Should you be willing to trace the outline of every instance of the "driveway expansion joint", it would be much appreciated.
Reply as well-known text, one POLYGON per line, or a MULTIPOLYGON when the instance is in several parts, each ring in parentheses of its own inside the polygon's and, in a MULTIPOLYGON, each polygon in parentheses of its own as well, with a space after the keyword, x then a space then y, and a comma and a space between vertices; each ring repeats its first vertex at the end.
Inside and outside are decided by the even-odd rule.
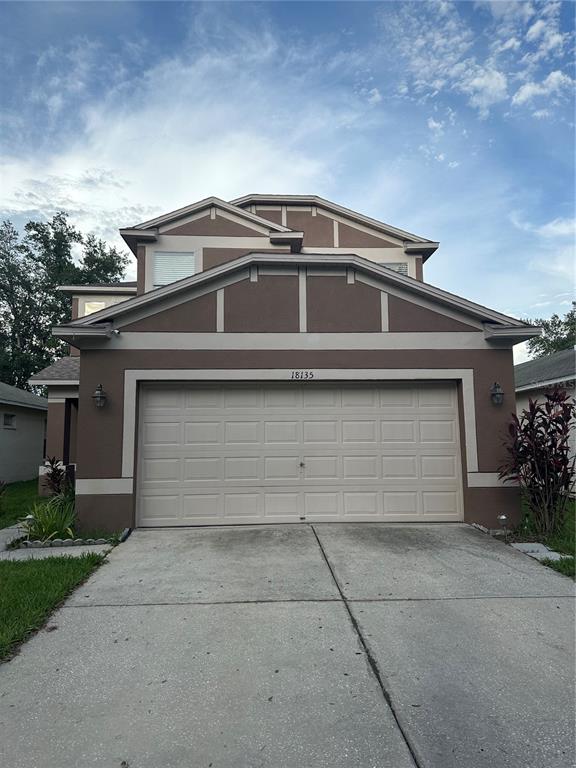
POLYGON ((343 591, 318 535, 314 525, 310 525, 325 563, 329 570, 335 585, 340 595, 347 612, 354 631, 365 653, 370 668, 381 690, 383 697, 393 716, 396 724, 410 754, 416 768, 423 768, 423 764, 418 758, 414 746, 405 731, 393 704, 390 694, 387 689, 382 678, 377 662, 350 607, 349 603, 343 591))

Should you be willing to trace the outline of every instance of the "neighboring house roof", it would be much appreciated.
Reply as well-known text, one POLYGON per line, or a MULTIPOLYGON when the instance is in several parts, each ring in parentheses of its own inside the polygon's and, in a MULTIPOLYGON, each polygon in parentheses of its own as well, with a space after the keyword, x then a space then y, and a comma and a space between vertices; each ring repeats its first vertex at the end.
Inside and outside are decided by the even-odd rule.
POLYGON ((16 406, 41 410, 47 410, 48 402, 46 398, 40 397, 32 393, 4 383, 0 381, 0 405, 16 406))
POLYGON ((81 285, 63 285, 57 286, 56 290, 66 293, 77 294, 86 294, 103 293, 112 294, 116 293, 123 294, 135 294, 137 290, 137 281, 122 281, 124 282, 81 285))
POLYGON ((572 348, 514 366, 516 391, 550 385, 576 379, 576 350, 572 348))
MULTIPOLYGON (((491 337, 517 335, 519 341, 539 334, 539 329, 513 318, 482 306, 376 263, 353 254, 297 254, 289 257, 291 265, 349 267, 362 272, 379 282, 390 283, 417 295, 436 301, 484 323, 486 332, 491 337)), ((286 254, 251 253, 213 268, 156 289, 54 329, 54 333, 61 338, 72 335, 109 335, 112 331, 112 326, 104 322, 121 317, 137 308, 148 306, 152 309, 155 303, 197 288, 205 288, 211 281, 216 283, 235 272, 246 270, 252 265, 286 265, 286 254)))
POLYGON ((232 205, 240 207, 259 204, 288 205, 297 203, 317 206, 336 214, 402 240, 407 244, 413 244, 415 248, 422 249, 424 261, 438 248, 439 243, 430 240, 397 228, 383 222, 364 215, 316 195, 278 195, 251 194, 229 201, 232 205))
POLYGON ((74 385, 79 383, 80 365, 80 360, 79 356, 68 356, 60 359, 51 365, 33 375, 28 382, 33 385, 74 385))

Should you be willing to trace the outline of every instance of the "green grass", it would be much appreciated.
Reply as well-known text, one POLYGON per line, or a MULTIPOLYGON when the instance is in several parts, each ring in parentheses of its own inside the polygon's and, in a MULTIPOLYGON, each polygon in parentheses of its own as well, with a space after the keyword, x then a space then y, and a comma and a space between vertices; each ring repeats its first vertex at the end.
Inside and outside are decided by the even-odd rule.
POLYGON ((556 560, 544 559, 539 561, 544 565, 555 570, 564 575, 572 578, 576 578, 575 557, 568 557, 561 560, 556 560))
POLYGON ((0 497, 0 529, 13 525, 29 513, 30 509, 35 502, 47 500, 38 496, 38 479, 13 483, 8 485, 6 490, 0 497))
POLYGON ((104 558, 98 554, 85 554, 80 557, 58 557, 17 561, 0 561, 0 659, 5 659, 13 654, 17 646, 31 634, 42 626, 53 611, 64 599, 67 595, 81 583, 100 565, 104 558))

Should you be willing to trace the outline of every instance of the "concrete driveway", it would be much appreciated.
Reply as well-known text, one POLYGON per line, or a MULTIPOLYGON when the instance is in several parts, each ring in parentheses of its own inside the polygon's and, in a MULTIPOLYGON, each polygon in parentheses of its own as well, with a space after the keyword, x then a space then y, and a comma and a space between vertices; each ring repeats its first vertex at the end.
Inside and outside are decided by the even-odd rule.
POLYGON ((316 525, 136 531, 49 622, 56 630, 37 634, 12 661, 0 667, 0 764, 14 768, 289 768, 501 768, 571 768, 574 764, 574 593, 571 581, 464 525, 316 525))

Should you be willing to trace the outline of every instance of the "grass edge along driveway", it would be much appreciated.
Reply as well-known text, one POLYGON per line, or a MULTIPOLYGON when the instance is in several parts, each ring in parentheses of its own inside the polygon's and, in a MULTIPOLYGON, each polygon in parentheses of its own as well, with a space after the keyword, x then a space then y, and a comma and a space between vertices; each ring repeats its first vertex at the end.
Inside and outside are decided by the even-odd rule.
POLYGON ((104 560, 104 556, 96 553, 87 553, 79 557, 63 556, 17 561, 0 561, 0 661, 9 659, 15 652, 18 646, 34 632, 41 628, 52 613, 72 591, 88 578, 104 560))

